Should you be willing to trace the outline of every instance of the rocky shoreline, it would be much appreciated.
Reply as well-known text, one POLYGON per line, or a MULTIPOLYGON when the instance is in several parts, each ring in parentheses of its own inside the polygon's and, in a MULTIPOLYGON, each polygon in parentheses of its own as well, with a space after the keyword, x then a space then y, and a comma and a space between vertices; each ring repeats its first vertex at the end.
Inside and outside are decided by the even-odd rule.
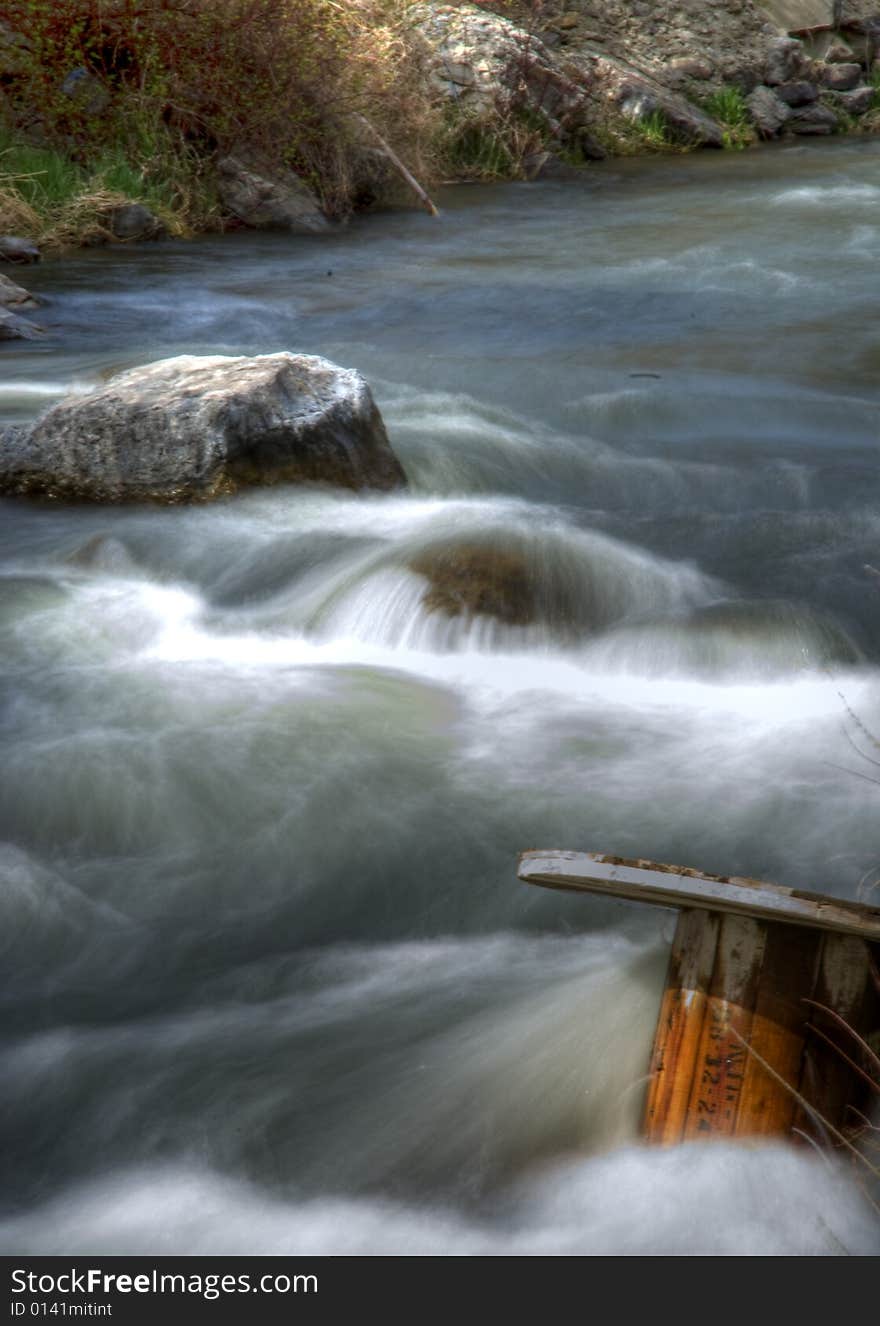
MULTIPOLYGON (((514 137, 523 150, 505 178, 539 179, 573 175, 608 155, 732 146, 783 138, 880 131, 880 14, 877 0, 678 0, 663 7, 636 0, 545 0, 519 21, 479 4, 418 0, 406 12, 407 39, 417 53, 423 101, 445 106, 444 115, 491 146, 514 137)), ((214 164, 217 194, 226 225, 318 236, 332 232, 333 224, 306 183, 292 171, 271 170, 244 152, 220 155, 214 164)), ((163 238, 167 227, 141 201, 115 202, 103 213, 89 243, 125 243, 163 238)), ((0 341, 39 339, 45 328, 26 314, 41 301, 10 278, 0 275, 0 341)), ((22 41, 0 20, 0 124, 7 88, 14 84, 22 41)), ((89 114, 101 115, 111 95, 83 70, 73 70, 64 84, 77 99, 89 94, 89 114)), ((40 260, 33 237, 0 234, 0 267, 40 260)), ((369 150, 389 173, 395 154, 382 139, 369 150)))
POLYGON ((428 48, 428 62, 436 89, 459 106, 483 110, 501 105, 544 121, 548 146, 588 158, 626 148, 628 126, 635 130, 648 119, 674 145, 723 147, 729 142, 722 114, 723 94, 740 99, 755 138, 766 140, 787 134, 815 136, 847 131, 880 105, 880 15, 871 4, 838 7, 810 0, 771 0, 763 6, 748 0, 684 0, 661 8, 634 0, 600 4, 595 0, 573 0, 565 11, 546 14, 534 27, 524 27, 473 4, 443 4, 430 0, 409 11, 428 48), (773 18, 799 23, 818 18, 827 7, 826 20, 792 30, 773 18))
MULTIPOLYGON (((400 32, 418 72, 418 100, 447 125, 455 123, 458 143, 483 140, 477 151, 498 151, 497 176, 530 179, 569 171, 605 156, 653 150, 734 146, 791 135, 811 136, 880 130, 880 7, 877 0, 678 0, 661 6, 642 0, 543 0, 529 9, 519 0, 494 5, 418 0, 404 11, 400 32)), ((243 144, 236 152, 218 152, 210 164, 222 225, 319 234, 331 224, 311 187, 291 170, 279 170, 243 144)), ((162 237, 166 227, 142 202, 114 203, 98 216, 88 242, 127 242, 162 237)), ((387 143, 355 115, 351 119, 355 155, 377 179, 412 179, 387 143)), ((0 123, 22 124, 11 111, 25 51, 20 36, 0 20, 0 123)), ((72 69, 59 90, 96 123, 112 107, 113 90, 87 69, 72 69)), ((41 136, 39 108, 34 107, 25 133, 41 136)), ((2 336, 12 334, 7 313, 2 336)), ((0 261, 9 257, 0 239, 0 261)))

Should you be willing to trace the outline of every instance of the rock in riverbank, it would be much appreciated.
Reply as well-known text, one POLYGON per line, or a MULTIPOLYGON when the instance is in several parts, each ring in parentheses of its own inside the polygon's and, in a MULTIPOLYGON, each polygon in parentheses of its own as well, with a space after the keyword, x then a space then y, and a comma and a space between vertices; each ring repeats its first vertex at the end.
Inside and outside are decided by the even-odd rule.
POLYGON ((0 307, 0 341, 13 340, 32 340, 37 339, 42 335, 44 330, 41 326, 21 317, 5 308, 0 307))
POLYGON ((40 301, 27 290, 9 278, 0 273, 0 308, 16 310, 36 308, 40 301))
POLYGON ((329 231, 330 225, 309 188, 292 171, 270 177, 262 173, 250 162, 245 163, 232 155, 219 160, 217 167, 219 197, 226 211, 248 227, 262 229, 281 229, 303 234, 316 234, 329 231))
POLYGON ((722 128, 705 112, 648 73, 620 57, 596 50, 593 46, 569 47, 563 61, 535 32, 470 3, 450 4, 426 0, 409 11, 410 20, 427 47, 426 65, 435 91, 478 115, 494 111, 505 115, 521 113, 540 121, 553 139, 564 145, 576 145, 592 125, 601 127, 610 112, 633 122, 659 113, 675 138, 685 143, 722 146, 722 128))
POLYGON ((9 263, 22 264, 34 263, 40 261, 40 252, 36 245, 26 238, 4 234, 0 239, 0 261, 9 263))
POLYGON ((37 339, 43 334, 44 328, 19 315, 23 309, 31 310, 39 306, 40 301, 27 290, 0 273, 0 341, 37 339))
POLYGON ((0 491, 77 500, 183 502, 218 498, 245 486, 286 482, 323 482, 354 489, 393 489, 406 485, 404 472, 388 441, 384 425, 367 384, 359 374, 317 357, 284 352, 251 358, 181 356, 124 372, 90 393, 67 398, 27 428, 16 427, 0 432, 0 491))

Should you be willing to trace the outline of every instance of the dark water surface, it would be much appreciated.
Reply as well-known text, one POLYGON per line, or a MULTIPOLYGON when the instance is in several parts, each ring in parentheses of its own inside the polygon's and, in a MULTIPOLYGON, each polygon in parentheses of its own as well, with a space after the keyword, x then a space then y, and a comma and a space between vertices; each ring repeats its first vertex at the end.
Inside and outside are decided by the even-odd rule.
POLYGON ((0 942, 4 949, 0 1243, 25 1252, 662 1252, 823 1253, 879 1251, 877 1228, 846 1171, 777 1146, 647 1151, 637 1144, 647 1062, 671 929, 670 913, 530 890, 515 880, 516 852, 540 845, 641 855, 867 898, 879 864, 878 791, 853 743, 874 754, 858 724, 880 731, 880 343, 876 257, 880 240, 880 145, 868 140, 652 162, 606 163, 575 184, 449 189, 438 220, 410 211, 361 219, 328 241, 256 234, 72 255, 34 270, 30 285, 49 297, 47 343, 0 349, 0 418, 21 419, 109 372, 171 354, 308 351, 360 369, 372 384, 412 490, 392 498, 278 487, 203 509, 67 508, 4 502, 0 555, 0 647, 3 651, 0 942), (522 553, 546 596, 575 603, 577 628, 448 619, 425 609, 419 555, 453 537, 522 553))

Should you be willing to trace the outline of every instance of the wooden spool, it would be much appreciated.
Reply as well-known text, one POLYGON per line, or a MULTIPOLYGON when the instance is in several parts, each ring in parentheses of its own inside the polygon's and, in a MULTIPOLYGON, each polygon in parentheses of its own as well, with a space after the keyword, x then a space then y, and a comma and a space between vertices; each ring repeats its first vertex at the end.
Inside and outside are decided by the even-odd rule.
POLYGON ((806 1133, 821 1137, 827 1123, 837 1130, 853 1127, 867 1102, 871 1069, 853 1032, 865 1037, 880 1027, 880 1008, 876 977, 880 945, 880 909, 744 878, 715 876, 680 867, 604 855, 555 851, 530 851, 520 855, 519 879, 557 889, 592 892, 680 909, 652 1051, 644 1128, 647 1141, 666 1145, 706 1136, 786 1136, 806 1133))

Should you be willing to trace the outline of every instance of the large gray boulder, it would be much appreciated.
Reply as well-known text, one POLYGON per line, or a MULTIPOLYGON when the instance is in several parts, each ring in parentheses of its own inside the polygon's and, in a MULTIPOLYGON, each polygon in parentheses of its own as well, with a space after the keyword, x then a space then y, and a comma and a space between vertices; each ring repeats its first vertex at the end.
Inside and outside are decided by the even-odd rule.
POLYGON ((217 163, 218 194, 223 207, 246 226, 261 229, 282 229, 297 233, 321 233, 330 230, 330 224, 308 187, 290 170, 279 176, 265 174, 253 164, 234 156, 226 156, 217 163))
POLYGON ((717 121, 690 101, 622 61, 590 53, 579 60, 601 102, 614 108, 630 121, 637 123, 651 116, 661 116, 672 138, 681 143, 696 146, 720 148, 724 147, 724 131, 717 121))
POLYGON ((515 22, 470 3, 448 4, 427 0, 408 9, 407 17, 414 35, 424 43, 426 67, 433 90, 478 112, 511 109, 514 105, 527 110, 552 127, 579 110, 584 91, 560 70, 549 48, 537 35, 518 26, 515 22))
POLYGON ((623 59, 604 54, 592 48, 567 49, 563 60, 534 32, 506 18, 469 3, 451 4, 425 0, 406 11, 414 36, 424 42, 424 61, 433 90, 477 115, 486 112, 523 112, 542 123, 559 142, 577 141, 585 127, 605 119, 609 111, 634 122, 659 112, 676 138, 688 143, 722 147, 723 131, 715 121, 688 100, 623 59))
POLYGON ((124 372, 88 394, 71 396, 49 410, 29 428, 12 427, 0 432, 0 491, 91 501, 141 501, 184 502, 225 496, 244 486, 289 481, 325 482, 353 489, 391 490, 406 484, 404 472, 389 444, 382 419, 366 382, 358 373, 317 357, 283 352, 250 358, 181 356, 124 372))
MULTIPOLYGON (((453 5, 427 0, 407 10, 413 43, 421 43, 427 95, 448 100, 472 117, 475 122, 524 117, 543 129, 546 139, 575 149, 586 159, 601 159, 605 154, 588 130, 595 113, 581 81, 581 71, 572 64, 561 65, 543 39, 508 19, 468 3, 453 5)), ((532 168, 525 166, 526 177, 535 177, 532 168)))

